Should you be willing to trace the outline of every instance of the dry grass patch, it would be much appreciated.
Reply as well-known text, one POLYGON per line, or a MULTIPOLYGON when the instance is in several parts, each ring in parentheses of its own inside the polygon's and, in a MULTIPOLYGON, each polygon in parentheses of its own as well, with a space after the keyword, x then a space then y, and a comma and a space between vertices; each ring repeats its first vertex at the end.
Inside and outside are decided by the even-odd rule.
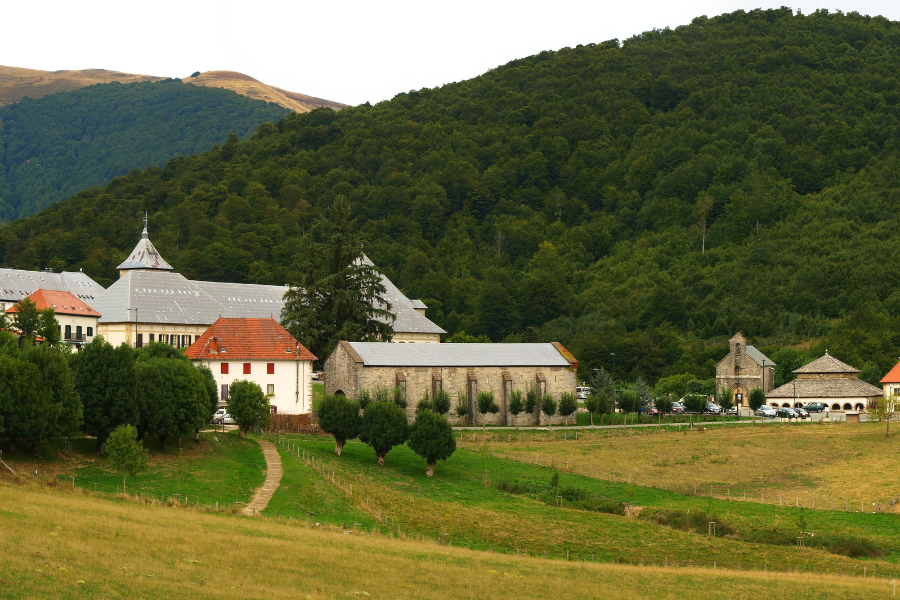
POLYGON ((881 598, 890 592, 886 580, 728 572, 699 569, 671 569, 541 561, 537 559, 484 553, 371 535, 350 535, 289 522, 218 515, 100 499, 82 494, 0 483, 0 598, 227 598, 308 599, 356 597, 377 599, 442 598, 682 598, 688 593, 694 598, 881 598))
POLYGON ((815 495, 819 509, 835 498, 835 508, 849 500, 850 510, 859 510, 859 501, 874 502, 896 498, 900 485, 900 472, 893 467, 894 458, 900 450, 900 434, 885 440, 883 426, 876 424, 846 425, 805 425, 788 426, 745 426, 686 433, 644 433, 637 429, 590 432, 579 440, 538 442, 528 440, 526 435, 521 443, 506 443, 507 435, 500 436, 494 446, 498 455, 508 451, 531 462, 540 454, 544 465, 553 460, 557 467, 564 467, 566 461, 583 474, 621 482, 631 477, 632 483, 692 493, 694 483, 704 495, 713 485, 715 495, 742 498, 745 489, 749 499, 759 499, 761 491, 767 502, 777 502, 780 493, 785 504, 795 504, 798 495, 803 506, 810 506, 815 495))

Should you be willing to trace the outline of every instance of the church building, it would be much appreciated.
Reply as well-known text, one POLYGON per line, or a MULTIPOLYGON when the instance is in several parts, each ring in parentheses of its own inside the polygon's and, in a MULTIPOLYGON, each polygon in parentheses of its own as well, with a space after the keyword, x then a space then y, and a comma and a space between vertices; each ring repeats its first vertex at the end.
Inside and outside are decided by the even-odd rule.
MULTIPOLYGON (((100 315, 98 333, 115 346, 124 343, 139 348, 150 342, 163 342, 179 348, 189 348, 219 318, 242 319, 280 319, 286 286, 197 281, 188 279, 173 270, 150 241, 146 221, 140 240, 127 259, 118 266, 120 277, 115 283, 88 302, 100 315)), ((391 312, 396 314, 394 342, 410 343, 439 342, 443 330, 424 316, 424 304, 419 301, 411 301, 388 279, 382 275, 382 282, 386 289, 385 297, 391 304, 391 312)))
POLYGON ((776 364, 754 347, 749 345, 741 333, 737 333, 730 339, 730 353, 716 365, 716 388, 717 392, 729 387, 733 393, 734 403, 739 406, 747 406, 749 390, 759 386, 767 393, 774 389, 774 381, 776 364))

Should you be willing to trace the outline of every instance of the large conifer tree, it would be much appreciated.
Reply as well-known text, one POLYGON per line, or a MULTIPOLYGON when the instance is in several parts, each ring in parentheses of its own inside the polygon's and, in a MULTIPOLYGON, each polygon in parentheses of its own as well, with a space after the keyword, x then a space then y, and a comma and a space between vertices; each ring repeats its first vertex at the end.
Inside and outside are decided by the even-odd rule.
POLYGON ((385 297, 386 290, 375 267, 363 254, 362 238, 351 219, 349 202, 340 194, 326 215, 313 224, 308 234, 303 237, 293 266, 297 278, 284 296, 285 304, 281 315, 282 323, 289 332, 321 360, 325 360, 339 340, 356 341, 390 341, 393 335, 392 324, 395 318, 390 304, 385 297))

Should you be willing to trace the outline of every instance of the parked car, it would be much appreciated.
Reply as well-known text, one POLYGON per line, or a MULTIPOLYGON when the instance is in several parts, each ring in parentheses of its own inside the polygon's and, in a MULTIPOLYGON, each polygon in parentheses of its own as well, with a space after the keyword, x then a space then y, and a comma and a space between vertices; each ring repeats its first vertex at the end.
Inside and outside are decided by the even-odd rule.
POLYGON ((827 410, 828 407, 822 402, 811 402, 804 407, 806 411, 811 412, 809 413, 815 412, 820 413, 827 410))
POLYGON ((769 406, 764 405, 755 411, 756 416, 764 417, 769 418, 773 418, 777 416, 777 413, 775 409, 769 406))
POLYGON ((777 415, 781 418, 795 419, 799 419, 799 414, 793 409, 784 407, 777 410, 777 415))
POLYGON ((676 401, 672 403, 672 407, 671 410, 672 414, 684 414, 685 410, 684 406, 680 402, 676 401))
POLYGON ((313 371, 312 374, 312 380, 314 381, 318 381, 319 379, 318 372, 313 371))
POLYGON ((579 400, 585 400, 591 393, 591 387, 579 386, 576 389, 576 398, 579 400))
POLYGON ((650 407, 648 411, 648 414, 655 416, 658 416, 660 413, 658 409, 654 407, 650 407))
POLYGON ((738 414, 738 409, 735 405, 726 411, 726 415, 733 416, 731 415, 737 416, 738 414))
POLYGON ((714 403, 710 402, 707 406, 704 412, 708 414, 721 414, 722 410, 719 406, 714 403))
POLYGON ((801 419, 805 419, 809 418, 809 414, 805 408, 795 408, 794 411, 798 414, 801 419))
POLYGON ((221 408, 217 410, 212 419, 212 423, 217 424, 234 424, 232 417, 227 413, 227 409, 221 408))

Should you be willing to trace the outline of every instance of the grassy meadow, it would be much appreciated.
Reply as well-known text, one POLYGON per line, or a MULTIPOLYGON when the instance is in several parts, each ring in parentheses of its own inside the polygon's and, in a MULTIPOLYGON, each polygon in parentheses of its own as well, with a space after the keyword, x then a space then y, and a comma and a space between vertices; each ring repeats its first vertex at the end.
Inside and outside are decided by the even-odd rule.
POLYGON ((665 568, 545 560, 533 557, 475 551, 376 533, 345 533, 334 527, 313 527, 300 521, 244 517, 97 497, 93 493, 10 483, 8 477, 1 477, 0 488, 0 599, 58 598, 62 599, 103 598, 296 598, 307 600, 358 597, 377 599, 506 599, 535 598, 666 599, 683 598, 688 591, 695 600, 765 597, 770 600, 794 598, 850 599, 887 597, 892 587, 886 579, 716 570, 705 568, 665 568))
MULTIPOLYGON (((385 531, 403 532, 411 536, 448 537, 454 546, 550 558, 652 565, 676 565, 791 572, 796 570, 835 573, 892 574, 900 557, 900 515, 801 510, 791 507, 704 497, 640 484, 636 479, 615 482, 560 470, 567 449, 587 454, 604 451, 613 440, 545 442, 539 448, 558 447, 557 468, 504 459, 506 449, 530 451, 529 443, 466 444, 447 461, 438 463, 434 478, 424 477, 425 461, 403 446, 389 452, 384 468, 377 466, 372 449, 358 442, 348 443, 341 458, 332 455, 333 443, 328 437, 282 436, 282 443, 293 444, 317 461, 319 478, 329 483, 333 472, 337 486, 359 511, 364 511, 385 531), (600 509, 582 510, 577 503, 544 495, 555 472, 559 475, 559 490, 569 489, 611 505, 640 507, 637 518, 600 509), (806 531, 805 548, 797 548, 798 531, 806 531), (709 521, 716 521, 718 536, 707 535, 709 521), (520 487, 525 493, 508 491, 520 487)), ((697 445, 691 452, 701 453, 713 435, 729 436, 731 432, 704 432, 656 434, 674 448, 681 444, 697 445)), ((638 453, 655 436, 646 434, 633 437, 632 444, 609 459, 619 467, 628 452, 638 453)), ((278 490, 273 501, 284 502, 285 490, 278 490)), ((869 430, 856 430, 866 440, 869 430)), ((672 467, 686 476, 686 467, 672 467)))
MULTIPOLYGON (((206 431, 201 433, 199 442, 194 442, 192 437, 183 438, 180 450, 177 437, 168 439, 168 452, 161 452, 154 436, 146 436, 145 445, 150 451, 149 469, 133 477, 128 477, 126 483, 127 492, 141 493, 157 499, 180 494, 182 500, 209 505, 219 502, 222 506, 237 502, 248 502, 256 488, 265 481, 265 460, 257 441, 240 439, 236 430, 226 433, 206 431)), ((122 488, 123 476, 110 469, 107 460, 97 455, 94 438, 73 438, 67 450, 64 442, 53 441, 42 444, 40 459, 24 449, 5 447, 3 454, 4 461, 19 474, 28 474, 38 481, 56 480, 69 486, 74 475, 76 487, 114 494, 122 488)))

